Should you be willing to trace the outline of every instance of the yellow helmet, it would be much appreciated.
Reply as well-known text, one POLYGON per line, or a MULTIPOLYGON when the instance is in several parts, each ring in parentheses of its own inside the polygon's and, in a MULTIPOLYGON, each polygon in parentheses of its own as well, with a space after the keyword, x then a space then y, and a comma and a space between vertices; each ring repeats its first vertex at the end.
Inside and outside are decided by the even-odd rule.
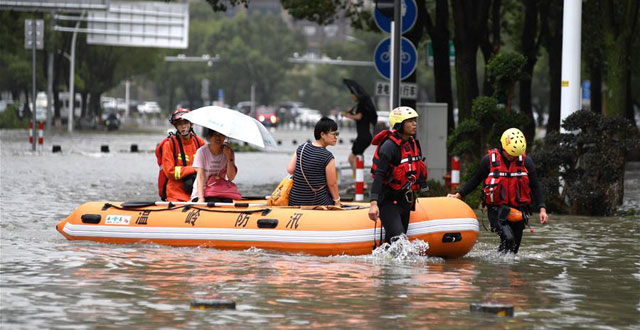
POLYGON ((526 150, 526 139, 523 134, 519 129, 515 128, 510 128, 503 132, 500 140, 503 149, 510 155, 514 157, 517 157, 523 154, 526 150))
POLYGON ((389 116, 389 122, 390 128, 394 128, 395 125, 409 119, 418 117, 418 113, 410 107, 405 106, 401 106, 396 108, 392 110, 389 116))

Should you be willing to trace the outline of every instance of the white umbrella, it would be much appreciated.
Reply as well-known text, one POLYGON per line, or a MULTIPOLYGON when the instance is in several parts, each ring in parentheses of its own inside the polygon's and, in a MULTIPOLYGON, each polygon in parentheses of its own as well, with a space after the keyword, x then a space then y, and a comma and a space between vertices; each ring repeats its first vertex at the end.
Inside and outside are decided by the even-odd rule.
POLYGON ((228 137, 249 143, 262 148, 276 148, 276 144, 273 138, 265 127, 256 119, 234 110, 216 106, 206 106, 192 111, 186 114, 182 117, 197 125, 203 126, 216 131, 228 137))

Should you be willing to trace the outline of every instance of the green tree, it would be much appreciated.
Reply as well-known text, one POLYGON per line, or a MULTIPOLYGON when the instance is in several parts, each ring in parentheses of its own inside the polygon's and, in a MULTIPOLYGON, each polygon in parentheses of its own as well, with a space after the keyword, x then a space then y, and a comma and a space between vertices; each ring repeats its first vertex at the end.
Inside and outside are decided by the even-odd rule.
POLYGON ((223 86, 231 85, 231 99, 249 99, 251 85, 255 83, 257 100, 265 104, 272 104, 279 92, 279 87, 283 80, 286 72, 293 65, 286 60, 295 52, 302 52, 304 43, 303 37, 301 33, 289 30, 285 23, 277 16, 269 15, 254 15, 238 14, 229 20, 229 24, 223 24, 207 41, 207 48, 215 49, 221 58, 216 79, 223 86))
POLYGON ((279 16, 239 13, 232 17, 227 16, 207 10, 206 5, 194 4, 191 8, 191 13, 198 13, 192 17, 189 37, 190 41, 189 50, 179 52, 192 56, 198 56, 206 53, 212 56, 218 55, 220 60, 209 67, 202 63, 172 63, 160 65, 156 71, 157 88, 162 89, 164 95, 168 95, 171 101, 165 96, 165 102, 170 102, 173 107, 177 101, 187 100, 190 106, 199 105, 201 87, 200 83, 203 78, 210 79, 210 95, 216 95, 211 91, 224 90, 225 102, 229 104, 249 100, 252 83, 256 90, 256 99, 259 104, 272 104, 281 99, 281 95, 286 94, 282 87, 286 82, 287 73, 294 65, 287 60, 296 52, 302 53, 305 42, 301 31, 291 31, 279 16))
POLYGON ((587 71, 583 76, 591 82, 591 98, 590 107, 593 112, 602 114, 602 93, 604 66, 602 65, 604 61, 604 49, 603 30, 601 20, 602 20, 599 5, 599 0, 591 0, 583 2, 582 21, 582 46, 583 72, 587 71))
MULTIPOLYGON (((22 92, 27 98, 25 106, 29 103, 29 100, 32 96, 32 51, 25 49, 24 42, 24 24, 25 18, 33 18, 40 19, 32 14, 20 13, 5 11, 0 11, 0 46, 0 78, 0 90, 10 92, 14 100, 18 100, 22 92)), ((43 68, 39 65, 43 62, 39 61, 36 63, 36 69, 37 91, 41 90, 45 84, 43 73, 43 68)), ((46 56, 46 51, 37 50, 37 56, 39 60, 46 56)), ((28 111, 22 115, 29 115, 28 111)))
POLYGON ((533 78, 535 66, 538 61, 542 35, 538 18, 540 12, 539 5, 537 0, 523 0, 524 10, 519 11, 522 15, 517 20, 516 33, 520 35, 520 39, 516 39, 517 44, 515 49, 519 49, 525 57, 526 61, 522 69, 522 75, 519 82, 519 99, 520 111, 529 118, 529 124, 524 129, 524 133, 530 141, 533 141, 535 136, 535 124, 533 114, 533 102, 532 98, 533 88, 533 78))
POLYGON ((547 126, 547 131, 559 131, 560 126, 561 76, 562 52, 562 33, 563 11, 562 3, 557 1, 549 0, 544 0, 539 3, 541 25, 542 43, 548 55, 549 81, 549 116, 547 126))
POLYGON ((465 119, 471 117, 472 100, 476 98, 479 94, 477 68, 477 54, 481 41, 485 36, 491 2, 490 0, 469 1, 459 0, 452 0, 451 4, 454 23, 454 43, 456 51, 456 68, 457 96, 460 119, 465 119))
POLYGON ((455 127, 453 110, 454 106, 451 71, 449 63, 449 43, 451 38, 449 27, 450 23, 449 6, 447 0, 436 0, 433 18, 429 11, 425 10, 423 15, 425 18, 425 29, 431 40, 434 54, 434 59, 433 70, 435 82, 435 101, 441 103, 446 103, 448 107, 448 112, 447 131, 451 132, 455 127))
POLYGON ((158 60, 161 53, 156 49, 132 47, 121 47, 90 45, 86 45, 86 35, 78 39, 76 66, 78 91, 85 95, 90 95, 90 100, 87 111, 83 111, 83 117, 91 119, 99 119, 101 115, 100 96, 105 92, 116 86, 122 81, 138 74, 150 72, 158 60))
POLYGON ((627 108, 629 108, 630 98, 628 93, 631 79, 630 75, 631 69, 631 48, 633 40, 638 38, 637 31, 639 16, 640 1, 636 0, 600 0, 599 5, 602 20, 604 47, 607 51, 605 53, 605 58, 607 66, 606 76, 607 90, 608 90, 606 98, 607 106, 605 113, 607 116, 626 117, 627 108))
POLYGON ((511 111, 511 105, 515 90, 515 84, 523 76, 522 69, 527 61, 524 56, 520 54, 512 52, 501 52, 492 57, 487 64, 487 72, 494 84, 494 92, 497 99, 505 105, 505 111, 509 114, 511 111))

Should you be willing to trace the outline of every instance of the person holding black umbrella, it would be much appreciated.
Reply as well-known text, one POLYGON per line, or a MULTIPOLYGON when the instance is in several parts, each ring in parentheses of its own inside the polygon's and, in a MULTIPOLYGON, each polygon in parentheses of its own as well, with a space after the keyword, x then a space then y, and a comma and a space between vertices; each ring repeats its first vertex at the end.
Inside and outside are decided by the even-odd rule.
POLYGON ((349 162, 355 176, 356 157, 359 155, 363 155, 366 148, 370 145, 373 138, 371 132, 371 124, 375 125, 377 121, 377 112, 371 98, 359 84, 353 80, 347 79, 343 79, 343 81, 350 91, 352 95, 352 100, 357 103, 348 111, 342 112, 341 115, 356 122, 356 127, 357 135, 352 147, 352 151, 348 158, 349 162))

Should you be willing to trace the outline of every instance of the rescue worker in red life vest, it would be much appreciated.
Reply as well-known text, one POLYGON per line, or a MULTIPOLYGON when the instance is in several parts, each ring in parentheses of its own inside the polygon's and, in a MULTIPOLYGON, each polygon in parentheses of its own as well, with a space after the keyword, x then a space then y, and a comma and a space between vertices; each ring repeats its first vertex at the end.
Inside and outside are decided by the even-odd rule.
POLYGON ((501 241, 498 251, 502 253, 512 252, 517 253, 521 242, 523 230, 527 222, 527 214, 530 214, 530 205, 534 205, 539 211, 539 220, 542 225, 547 224, 549 219, 542 196, 541 187, 537 178, 533 160, 525 154, 526 140, 522 132, 516 128, 510 128, 502 134, 500 147, 488 151, 481 161, 478 170, 471 179, 456 194, 448 194, 448 196, 460 199, 474 190, 480 182, 484 182, 483 193, 483 204, 488 207, 488 216, 492 230, 500 236, 501 241))
POLYGON ((385 241, 390 244, 400 236, 407 233, 410 213, 415 207, 416 193, 422 188, 426 187, 427 170, 419 143, 415 138, 417 131, 417 121, 418 113, 410 107, 402 106, 391 111, 389 118, 390 129, 380 132, 374 137, 372 144, 377 146, 373 159, 372 171, 373 181, 370 192, 370 208, 368 214, 371 220, 376 221, 379 217, 385 229, 385 241))
POLYGON ((203 140, 195 135, 192 128, 192 123, 182 117, 190 111, 188 109, 178 108, 170 118, 170 122, 174 125, 177 131, 174 138, 172 138, 174 143, 165 143, 162 147, 162 169, 168 179, 166 190, 167 201, 190 201, 190 198, 196 174, 196 170, 192 166, 195 155, 198 148, 205 144, 203 140))

